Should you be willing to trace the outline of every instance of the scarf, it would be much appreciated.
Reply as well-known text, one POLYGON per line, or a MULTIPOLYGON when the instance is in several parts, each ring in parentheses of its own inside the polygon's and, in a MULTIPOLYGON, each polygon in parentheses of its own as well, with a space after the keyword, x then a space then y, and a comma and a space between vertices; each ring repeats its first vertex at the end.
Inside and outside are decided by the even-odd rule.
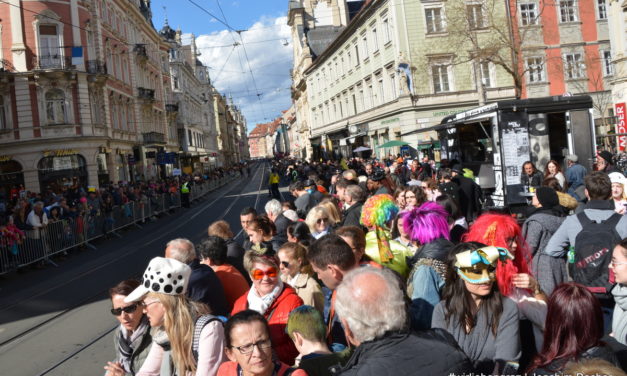
POLYGON ((141 343, 141 339, 150 328, 149 322, 147 316, 144 315, 135 331, 129 336, 128 331, 124 326, 120 325, 120 334, 118 344, 119 360, 126 373, 131 373, 131 360, 133 353, 136 349, 135 346, 141 343))
POLYGON ((612 290, 611 292, 616 303, 614 310, 612 324, 612 328, 613 334, 617 341, 627 346, 627 285, 617 284, 612 290))
POLYGON ((168 337, 167 334, 163 328, 164 327, 160 327, 154 332, 152 337, 154 342, 161 346, 165 351, 169 351, 170 349, 170 342, 168 337))
POLYGON ((263 315, 264 315, 275 299, 279 296, 283 289, 283 282, 279 279, 277 286, 268 294, 262 297, 258 293, 254 287, 254 286, 249 290, 247 298, 248 304, 248 308, 252 310, 256 311, 263 315))
POLYGON ((382 263, 388 262, 394 259, 394 256, 391 249, 389 241, 389 235, 385 228, 377 226, 375 228, 375 232, 377 240, 377 244, 379 252, 380 259, 382 263))

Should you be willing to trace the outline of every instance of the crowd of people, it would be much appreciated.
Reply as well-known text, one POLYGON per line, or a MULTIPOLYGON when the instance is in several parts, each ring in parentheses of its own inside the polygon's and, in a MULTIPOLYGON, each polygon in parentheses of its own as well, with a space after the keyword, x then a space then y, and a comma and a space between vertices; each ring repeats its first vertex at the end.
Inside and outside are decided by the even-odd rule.
POLYGON ((248 206, 239 215, 244 238, 236 242, 230 224, 221 220, 209 224, 206 239, 195 245, 187 239, 174 239, 167 244, 162 257, 151 259, 140 281, 125 280, 110 290, 112 314, 121 322, 114 339, 117 357, 106 365, 107 376, 134 375, 259 375, 448 375, 452 374, 527 375, 588 374, 625 375, 627 354, 627 219, 625 215, 625 176, 599 165, 599 171, 587 172, 571 154, 565 173, 553 160, 541 174, 530 161, 522 166, 521 184, 530 186, 533 196, 525 217, 492 211, 482 212, 483 193, 469 171, 454 163, 443 163, 438 169, 426 159, 409 161, 399 156, 377 161, 359 160, 313 163, 284 160, 274 161, 268 182, 269 196, 262 213, 248 206), (282 201, 278 185, 285 182, 293 199, 282 201))
MULTIPOLYGON (((57 229, 56 233, 47 235, 64 238, 56 243, 63 244, 75 244, 69 238, 82 237, 85 230, 89 233, 99 231, 106 235, 114 229, 114 208, 124 208, 126 216, 133 216, 127 204, 132 202, 141 207, 155 206, 159 203, 158 197, 164 197, 164 205, 168 208, 177 204, 180 196, 180 205, 189 207, 189 195, 192 186, 218 180, 229 174, 250 174, 250 167, 242 164, 228 169, 217 168, 206 174, 199 174, 168 178, 163 180, 109 183, 98 188, 80 184, 79 179, 74 179, 71 184, 65 185, 56 190, 51 188, 42 193, 32 192, 25 189, 23 185, 16 185, 6 192, 0 192, 0 254, 0 271, 5 270, 7 265, 1 264, 7 260, 16 260, 20 258, 20 245, 29 241, 42 244, 29 244, 30 248, 45 248, 42 243, 47 234, 46 230, 50 224, 64 221, 65 225, 57 229), (95 217, 101 217, 102 221, 96 221, 95 217)), ((56 256, 65 257, 68 252, 64 252, 56 256)), ((41 262, 33 265, 39 267, 41 262)))

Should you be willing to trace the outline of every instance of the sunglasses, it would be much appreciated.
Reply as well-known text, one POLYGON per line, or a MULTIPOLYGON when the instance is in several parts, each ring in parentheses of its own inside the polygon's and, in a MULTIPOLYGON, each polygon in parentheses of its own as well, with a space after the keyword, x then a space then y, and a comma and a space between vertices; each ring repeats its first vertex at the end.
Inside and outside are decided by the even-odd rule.
POLYGON ((266 276, 270 278, 276 278, 278 274, 276 268, 273 267, 264 272, 264 271, 255 268, 252 272, 252 276, 251 274, 253 280, 260 280, 264 278, 264 276, 266 276))
POLYGON ((285 261, 281 261, 281 265, 286 268, 288 268, 290 264, 289 262, 285 261))
POLYGON ((127 313, 131 313, 135 312, 138 306, 138 302, 133 304, 126 307, 122 307, 113 309, 113 308, 109 311, 115 316, 119 316, 123 313, 121 312, 127 313))
POLYGON ((329 218, 319 218, 317 221, 318 224, 323 223, 325 223, 329 221, 329 218))

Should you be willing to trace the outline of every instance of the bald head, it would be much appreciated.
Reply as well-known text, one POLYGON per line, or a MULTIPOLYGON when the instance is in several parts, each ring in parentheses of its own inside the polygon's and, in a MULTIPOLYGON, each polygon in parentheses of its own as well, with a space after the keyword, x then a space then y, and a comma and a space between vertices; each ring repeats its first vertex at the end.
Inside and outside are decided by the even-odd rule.
POLYGON ((353 270, 345 275, 343 280, 337 289, 336 307, 338 315, 345 323, 350 334, 349 338, 352 343, 357 346, 362 343, 382 337, 386 332, 396 330, 406 330, 408 326, 407 311, 403 292, 397 276, 391 271, 385 268, 381 269, 370 267, 361 267, 353 270))

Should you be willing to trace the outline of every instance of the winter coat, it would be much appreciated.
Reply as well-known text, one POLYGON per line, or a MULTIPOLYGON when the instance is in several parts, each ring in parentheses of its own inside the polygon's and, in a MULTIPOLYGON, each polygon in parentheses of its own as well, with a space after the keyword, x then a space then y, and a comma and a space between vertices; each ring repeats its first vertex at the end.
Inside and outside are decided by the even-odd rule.
POLYGON ((355 203, 348 208, 344 213, 344 217, 343 219, 342 226, 354 226, 361 227, 360 220, 363 205, 363 201, 358 203, 355 203))
MULTIPOLYGON (((238 363, 231 361, 222 364, 217 372, 217 376, 239 376, 240 372, 238 363)), ((281 376, 287 375, 285 374, 292 369, 288 365, 280 363, 278 371, 272 375, 281 376)), ((306 372, 297 368, 296 370, 288 374, 291 376, 308 376, 306 372)))
POLYGON ((541 252, 549 242, 550 239, 564 221, 565 217, 559 217, 546 212, 537 212, 529 217, 524 223, 522 229, 522 233, 529 247, 532 257, 532 270, 542 290, 549 296, 556 286, 568 280, 566 261, 564 257, 558 258, 549 256, 541 252))
POLYGON ((332 375, 353 376, 410 375, 448 375, 453 374, 460 375, 471 371, 472 367, 468 358, 458 346, 454 339, 449 334, 442 330, 427 330, 419 332, 397 332, 387 333, 381 338, 365 342, 358 346, 349 360, 343 367, 335 367, 332 371, 332 375))
MULTIPOLYGON (((299 297, 303 300, 304 305, 314 306, 322 315, 324 311, 324 306, 325 300, 320 286, 314 278, 304 273, 300 273, 290 285, 296 292, 299 297)), ((285 275, 280 275, 284 283, 289 283, 290 278, 285 275)))
POLYGON ((243 257, 245 253, 245 249, 241 245, 231 238, 231 239, 226 240, 227 248, 227 263, 234 266, 244 277, 247 281, 250 287, 251 282, 250 278, 246 270, 243 265, 243 257))
POLYGON ((274 224, 276 228, 276 233, 275 238, 279 240, 282 244, 283 243, 287 242, 287 229, 289 225, 293 224, 293 222, 282 214, 279 214, 274 222, 274 224))
POLYGON ((620 344, 627 345, 627 285, 618 284, 614 286, 611 292, 616 303, 613 314, 612 325, 612 329, 613 335, 620 344))
MULTIPOLYGON (((270 329, 270 336, 272 340, 273 348, 281 361, 287 364, 293 364, 298 353, 292 341, 286 333, 286 326, 290 312, 296 308, 303 305, 303 300, 297 295, 295 290, 288 285, 284 285, 284 288, 280 295, 276 298, 264 314, 264 316, 268 322, 270 329)), ((243 294, 235 303, 232 311, 232 315, 244 310, 248 309, 248 294, 243 294)))
POLYGON ((408 294, 411 299, 409 310, 412 327, 415 330, 423 330, 431 328, 431 323, 434 306, 438 304, 441 299, 441 291, 445 284, 446 266, 446 259, 450 250, 454 245, 449 241, 442 237, 422 246, 416 253, 413 260, 413 268, 407 282, 408 290, 408 294))
POLYGON ((207 304, 210 308, 213 315, 228 316, 228 305, 221 282, 211 267, 199 263, 198 259, 194 259, 189 265, 192 271, 189 281, 187 295, 191 300, 207 304))
POLYGON ((470 222, 475 216, 479 214, 481 207, 480 201, 482 194, 481 189, 478 184, 476 184, 474 180, 467 178, 461 175, 457 175, 451 180, 459 186, 459 202, 462 215, 464 215, 467 221, 470 222))
POLYGON ((413 252, 402 244, 394 240, 390 239, 389 242, 390 248, 394 257, 393 259, 385 263, 381 262, 379 250, 375 231, 369 231, 366 235, 366 245, 365 252, 368 257, 375 262, 391 269, 400 274, 403 279, 407 278, 409 272, 409 268, 407 264, 406 257, 413 257, 413 252))

